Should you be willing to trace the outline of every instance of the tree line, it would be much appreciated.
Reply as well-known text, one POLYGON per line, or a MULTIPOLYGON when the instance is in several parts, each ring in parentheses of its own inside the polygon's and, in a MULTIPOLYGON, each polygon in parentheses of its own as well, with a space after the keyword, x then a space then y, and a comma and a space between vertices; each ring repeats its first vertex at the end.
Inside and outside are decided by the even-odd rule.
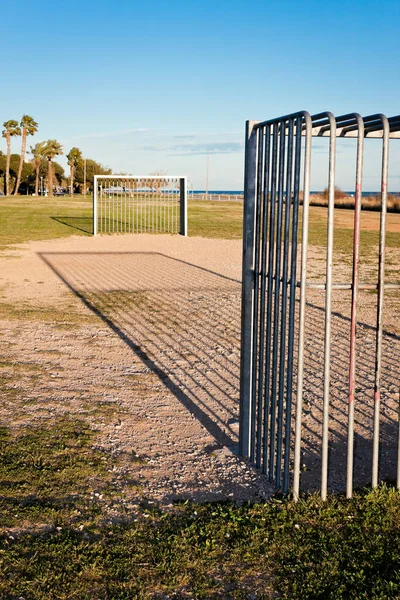
POLYGON ((80 190, 80 185, 86 192, 86 186, 93 184, 94 175, 110 174, 111 170, 91 159, 84 158, 80 149, 73 147, 66 155, 70 169, 70 177, 66 177, 62 166, 55 161, 55 157, 63 154, 63 147, 58 141, 53 139, 40 142, 30 147, 29 153, 32 157, 31 161, 26 162, 26 148, 28 136, 33 136, 38 130, 38 123, 30 115, 23 115, 20 121, 10 120, 4 122, 2 134, 6 141, 6 155, 0 149, 0 172, 4 177, 4 195, 16 195, 22 191, 28 192, 34 185, 35 195, 39 195, 39 180, 44 180, 49 196, 53 196, 55 181, 61 186, 69 181, 71 197, 74 192, 80 190), (11 154, 11 138, 21 136, 21 154, 11 154))

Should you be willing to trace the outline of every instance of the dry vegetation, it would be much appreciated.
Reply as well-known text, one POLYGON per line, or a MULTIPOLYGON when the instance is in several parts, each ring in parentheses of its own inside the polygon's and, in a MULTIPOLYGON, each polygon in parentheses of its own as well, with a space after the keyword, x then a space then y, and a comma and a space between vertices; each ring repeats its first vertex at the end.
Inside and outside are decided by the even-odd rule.
MULTIPOLYGON (((349 196, 346 192, 342 191, 339 187, 335 186, 335 207, 339 208, 354 209, 355 204, 355 200, 354 196, 349 196)), ((362 198, 362 210, 369 210, 380 211, 381 207, 381 197, 379 193, 375 195, 362 198)), ((324 192, 312 194, 310 198, 310 204, 314 206, 328 207, 328 188, 325 188, 324 192)), ((387 201, 387 211, 396 213, 400 212, 400 197, 392 194, 388 194, 387 201)))

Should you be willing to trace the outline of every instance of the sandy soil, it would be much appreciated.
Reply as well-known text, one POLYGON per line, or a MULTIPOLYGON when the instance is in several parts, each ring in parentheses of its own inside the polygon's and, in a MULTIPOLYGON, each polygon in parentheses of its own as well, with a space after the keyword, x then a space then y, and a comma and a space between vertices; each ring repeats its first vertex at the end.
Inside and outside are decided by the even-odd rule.
MULTIPOLYGON (((6 426, 36 423, 68 412, 87 419, 100 431, 98 445, 115 453, 135 454, 141 458, 119 476, 140 484, 140 496, 164 503, 189 498, 200 501, 216 499, 256 500, 268 497, 273 489, 266 478, 237 456, 240 338, 241 242, 172 236, 128 235, 91 238, 74 237, 25 245, 0 258, 0 290, 2 303, 14 305, 15 315, 2 310, 0 374, 4 379, 1 419, 6 426)), ((303 489, 316 489, 319 485, 321 418, 323 299, 320 293, 310 292, 307 313, 306 376, 304 426, 303 489)), ((342 489, 345 480, 346 394, 348 364, 349 293, 334 298, 330 478, 331 489, 342 489)), ((369 291, 360 297, 356 429, 356 484, 369 483, 370 469, 375 298, 369 291)), ((397 417, 399 385, 400 332, 398 320, 399 294, 388 293, 384 339, 382 417, 382 477, 394 477, 396 464, 397 417)), ((325 268, 322 254, 311 247, 311 276, 317 280, 325 268)), ((349 265, 341 264, 336 279, 348 277, 349 265)), ((398 264, 399 252, 390 249, 392 264, 398 264)))

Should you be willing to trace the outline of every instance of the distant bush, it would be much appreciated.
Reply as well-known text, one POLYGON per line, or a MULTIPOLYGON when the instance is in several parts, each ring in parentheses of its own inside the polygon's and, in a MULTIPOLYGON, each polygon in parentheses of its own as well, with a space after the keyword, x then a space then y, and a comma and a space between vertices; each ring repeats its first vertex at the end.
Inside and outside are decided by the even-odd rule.
MULTIPOLYGON (((334 203, 335 207, 340 208, 354 209, 355 205, 355 199, 354 194, 350 196, 344 192, 337 186, 335 186, 335 190, 334 203)), ((362 199, 362 210, 366 210, 381 211, 381 194, 364 197, 362 199)), ((325 188, 323 192, 315 193, 310 196, 310 205, 324 207, 328 206, 328 188, 325 188)), ((388 194, 387 199, 387 211, 398 213, 400 212, 400 197, 392 194, 388 194)))
MULTIPOLYGON (((334 191, 335 202, 338 201, 346 199, 349 195, 340 188, 341 187, 335 186, 334 191)), ((326 187, 321 194, 321 197, 325 199, 326 200, 328 200, 329 196, 329 189, 330 188, 326 187)))

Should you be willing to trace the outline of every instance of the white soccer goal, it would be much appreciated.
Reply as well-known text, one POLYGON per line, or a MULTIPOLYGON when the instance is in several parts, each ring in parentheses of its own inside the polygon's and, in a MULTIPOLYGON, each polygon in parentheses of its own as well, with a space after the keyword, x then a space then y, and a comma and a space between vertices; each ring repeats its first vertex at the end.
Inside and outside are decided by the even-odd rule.
POLYGON ((102 233, 106 234, 117 233, 178 233, 187 236, 187 184, 186 177, 174 176, 95 175, 94 180, 93 203, 93 234, 102 233))

